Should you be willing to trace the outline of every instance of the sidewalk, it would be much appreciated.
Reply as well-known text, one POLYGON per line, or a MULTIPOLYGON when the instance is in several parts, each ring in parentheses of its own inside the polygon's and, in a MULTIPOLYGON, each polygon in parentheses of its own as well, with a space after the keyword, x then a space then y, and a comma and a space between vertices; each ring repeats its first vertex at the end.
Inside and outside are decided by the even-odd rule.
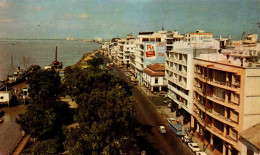
MULTIPOLYGON (((164 104, 164 97, 162 96, 152 94, 145 86, 139 85, 137 87, 147 98, 157 109, 165 118, 165 119, 171 117, 176 118, 182 122, 183 122, 183 116, 177 117, 176 116, 176 111, 172 112, 171 113, 171 109, 168 106, 168 104, 164 104)), ((200 149, 203 150, 203 141, 201 142, 197 137, 193 136, 192 135, 189 131, 188 133, 188 137, 189 136, 192 138, 192 142, 197 142, 199 146, 200 149)), ((207 148, 205 151, 207 154, 208 155, 212 155, 213 153, 207 148)), ((190 129, 190 123, 186 123, 188 124, 184 124, 184 125, 186 129, 190 129)))

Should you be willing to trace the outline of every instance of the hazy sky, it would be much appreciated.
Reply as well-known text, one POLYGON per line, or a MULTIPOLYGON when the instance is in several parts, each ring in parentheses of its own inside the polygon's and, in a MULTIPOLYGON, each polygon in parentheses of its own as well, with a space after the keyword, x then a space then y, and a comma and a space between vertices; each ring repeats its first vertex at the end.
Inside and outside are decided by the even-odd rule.
POLYGON ((177 30, 181 33, 194 31, 201 29, 208 32, 212 32, 216 35, 222 35, 226 36, 229 34, 236 38, 241 37, 244 30, 247 33, 259 33, 260 29, 256 23, 260 23, 260 0, 0 0, 0 38, 23 38, 27 39, 54 38, 65 38, 69 37, 78 38, 103 38, 107 39, 118 36, 123 38, 128 33, 132 33, 136 36, 139 31, 156 31, 160 30, 163 24, 165 30, 177 30))

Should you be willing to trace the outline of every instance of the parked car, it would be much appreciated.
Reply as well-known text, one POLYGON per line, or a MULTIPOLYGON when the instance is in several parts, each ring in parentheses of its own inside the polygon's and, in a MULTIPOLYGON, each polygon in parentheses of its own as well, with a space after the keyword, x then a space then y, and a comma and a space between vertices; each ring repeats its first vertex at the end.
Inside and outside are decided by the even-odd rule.
POLYGON ((186 135, 182 137, 183 142, 186 143, 191 143, 191 137, 190 137, 186 135))
POLYGON ((196 155, 208 155, 204 152, 196 152, 196 155))
POLYGON ((166 132, 166 130, 164 126, 158 126, 158 128, 160 132, 160 133, 165 134, 166 132))
POLYGON ((188 143, 189 148, 194 152, 199 152, 200 150, 199 146, 198 148, 198 143, 188 143))

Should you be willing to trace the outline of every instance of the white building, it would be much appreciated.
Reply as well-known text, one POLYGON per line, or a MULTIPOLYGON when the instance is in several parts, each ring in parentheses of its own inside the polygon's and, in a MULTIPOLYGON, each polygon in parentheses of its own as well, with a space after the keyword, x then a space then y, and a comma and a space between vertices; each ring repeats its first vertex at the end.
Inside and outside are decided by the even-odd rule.
POLYGON ((11 99, 12 95, 11 91, 0 91, 0 104, 8 104, 8 106, 11 99))
POLYGON ((146 66, 148 67, 144 69, 143 76, 143 84, 152 92, 156 92, 167 91, 167 83, 166 85, 164 81, 165 73, 165 64, 163 63, 156 63, 146 66))
POLYGON ((124 64, 128 66, 129 64, 130 66, 130 55, 135 53, 136 45, 135 40, 136 39, 128 36, 128 38, 127 38, 123 48, 123 52, 124 54, 123 60, 124 64))
POLYGON ((120 66, 122 66, 124 63, 124 59, 125 55, 124 50, 124 46, 126 42, 126 39, 119 39, 117 42, 117 47, 116 56, 115 63, 120 66))
POLYGON ((193 94, 192 96, 193 66, 193 48, 186 42, 182 41, 178 41, 173 43, 174 48, 170 51, 166 51, 165 72, 165 78, 167 79, 168 87, 168 96, 172 101, 172 106, 175 106, 177 110, 178 109, 176 113, 180 113, 183 117, 183 119, 179 119, 185 124, 189 122, 190 122, 190 117, 192 112, 193 94))
POLYGON ((137 80, 138 80, 140 84, 143 84, 143 69, 146 67, 144 63, 145 56, 144 55, 144 43, 151 42, 166 42, 166 31, 159 31, 157 32, 139 32, 139 34, 136 39, 136 50, 134 54, 135 66, 135 76, 137 80))

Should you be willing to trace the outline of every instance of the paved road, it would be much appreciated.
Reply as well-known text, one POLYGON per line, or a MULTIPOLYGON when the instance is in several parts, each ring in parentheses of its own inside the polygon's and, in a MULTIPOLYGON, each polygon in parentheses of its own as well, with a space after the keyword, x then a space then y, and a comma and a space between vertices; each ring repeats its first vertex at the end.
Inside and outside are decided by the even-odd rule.
MULTIPOLYGON (((152 135, 151 133, 148 137, 151 142, 155 144, 154 146, 159 150, 160 150, 161 154, 170 155, 188 155, 192 154, 192 153, 185 144, 182 143, 180 138, 177 137, 170 129, 167 124, 167 120, 162 116, 148 99, 142 93, 138 88, 138 87, 133 85, 133 95, 136 101, 136 107, 138 114, 138 118, 141 123, 145 125, 149 125, 153 126, 152 131, 152 135), (167 133, 162 135, 156 127, 160 125, 164 125, 166 127, 167 133)), ((115 66, 110 72, 119 76, 125 79, 126 79, 127 82, 131 83, 129 80, 122 72, 119 68, 115 66)), ((106 62, 110 62, 107 59, 106 62)))

